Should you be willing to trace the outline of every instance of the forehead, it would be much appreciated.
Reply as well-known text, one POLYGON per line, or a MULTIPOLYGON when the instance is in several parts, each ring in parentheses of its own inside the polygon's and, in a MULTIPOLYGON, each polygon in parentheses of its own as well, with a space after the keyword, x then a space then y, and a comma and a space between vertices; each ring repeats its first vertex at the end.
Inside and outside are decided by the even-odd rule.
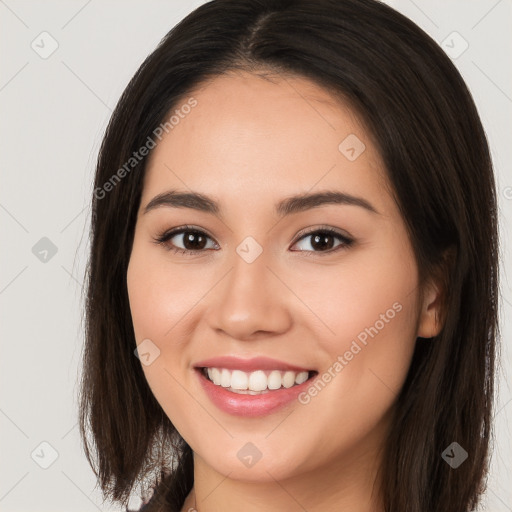
POLYGON ((355 191, 373 186, 376 191, 381 191, 385 177, 382 163, 369 134, 352 109, 325 89, 304 78, 279 75, 274 75, 268 79, 245 72, 232 72, 214 78, 192 91, 173 107, 174 113, 193 98, 197 104, 191 109, 184 109, 179 119, 151 152, 147 166, 143 196, 155 195, 167 187, 194 188, 220 197, 231 192, 234 199, 241 194, 257 196, 260 192, 273 195, 279 190, 299 192, 309 191, 317 184, 321 187, 341 187, 355 191), (353 159, 354 152, 345 153, 355 147, 357 159, 353 159))

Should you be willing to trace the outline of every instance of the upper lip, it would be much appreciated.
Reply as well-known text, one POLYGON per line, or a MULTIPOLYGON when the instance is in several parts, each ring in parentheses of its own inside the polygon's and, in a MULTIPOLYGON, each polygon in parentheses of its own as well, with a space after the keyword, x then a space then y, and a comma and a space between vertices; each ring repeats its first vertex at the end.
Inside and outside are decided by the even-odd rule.
POLYGON ((249 372, 259 370, 272 370, 293 371, 297 372, 310 371, 310 369, 304 368, 271 358, 261 356, 248 359, 230 356, 219 356, 197 362, 193 365, 198 368, 222 368, 234 370, 239 370, 249 372))

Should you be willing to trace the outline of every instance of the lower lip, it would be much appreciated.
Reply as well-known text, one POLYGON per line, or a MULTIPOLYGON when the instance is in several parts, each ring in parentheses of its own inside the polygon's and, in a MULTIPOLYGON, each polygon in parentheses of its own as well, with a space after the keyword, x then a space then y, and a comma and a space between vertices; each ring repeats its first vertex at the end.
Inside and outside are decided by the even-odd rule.
POLYGON ((255 395, 234 393, 221 386, 216 385, 204 376, 201 370, 196 368, 196 372, 203 388, 210 399, 218 408, 227 413, 234 415, 245 417, 255 417, 264 416, 282 409, 294 401, 300 393, 310 386, 314 376, 303 383, 299 385, 295 385, 290 388, 282 388, 278 390, 273 390, 263 394, 255 395))

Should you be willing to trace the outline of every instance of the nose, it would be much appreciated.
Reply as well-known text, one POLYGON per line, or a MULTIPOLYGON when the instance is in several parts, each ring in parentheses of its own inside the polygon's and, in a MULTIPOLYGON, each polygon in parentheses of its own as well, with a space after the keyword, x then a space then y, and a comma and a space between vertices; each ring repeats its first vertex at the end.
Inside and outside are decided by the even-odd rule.
POLYGON ((255 260, 249 263, 236 253, 232 260, 233 264, 228 272, 211 292, 207 318, 210 328, 238 340, 248 341, 263 337, 269 337, 284 333, 291 327, 292 319, 288 302, 292 295, 270 266, 264 252, 255 260))

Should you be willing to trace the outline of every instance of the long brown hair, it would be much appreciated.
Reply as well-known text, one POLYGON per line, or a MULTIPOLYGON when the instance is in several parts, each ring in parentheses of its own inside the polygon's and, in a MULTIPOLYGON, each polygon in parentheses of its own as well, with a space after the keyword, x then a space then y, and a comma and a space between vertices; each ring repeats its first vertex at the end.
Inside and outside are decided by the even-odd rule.
POLYGON ((196 9, 171 30, 136 72, 114 110, 99 153, 92 202, 91 249, 87 270, 86 331, 80 403, 80 427, 86 455, 107 498, 126 504, 135 484, 143 481, 155 487, 161 503, 171 510, 179 510, 193 485, 193 461, 191 449, 175 429, 150 390, 134 350, 136 346, 127 293, 126 277, 147 159, 142 159, 118 180, 111 179, 194 87, 231 69, 264 70, 307 77, 348 101, 369 129, 384 161, 395 198, 406 223, 422 279, 442 269, 446 286, 444 326, 440 335, 430 340, 418 339, 408 377, 397 399, 395 421, 385 449, 382 488, 387 512, 468 512, 478 504, 488 469, 498 324, 498 239, 495 182, 487 141, 475 104, 459 72, 434 40, 404 16, 376 0, 213 0, 196 9), (468 459, 454 470, 441 455, 455 441, 469 454, 468 459))

